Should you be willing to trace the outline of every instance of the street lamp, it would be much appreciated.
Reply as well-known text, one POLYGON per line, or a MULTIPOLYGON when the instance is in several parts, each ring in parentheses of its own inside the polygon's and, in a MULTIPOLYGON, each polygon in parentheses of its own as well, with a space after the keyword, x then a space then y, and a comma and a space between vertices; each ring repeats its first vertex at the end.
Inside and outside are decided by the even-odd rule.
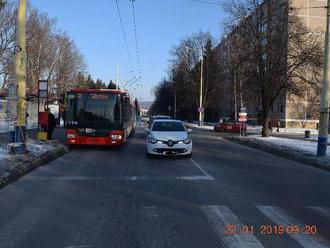
MULTIPOLYGON (((200 55, 201 67, 200 72, 201 70, 200 85, 200 98, 198 111, 199 113, 199 125, 200 127, 203 123, 203 111, 204 113, 203 104, 203 72, 204 62, 203 55, 204 51, 203 46, 201 46, 200 51, 200 55)), ((194 51, 191 47, 187 46, 184 46, 186 49, 191 51, 192 50, 194 51)))

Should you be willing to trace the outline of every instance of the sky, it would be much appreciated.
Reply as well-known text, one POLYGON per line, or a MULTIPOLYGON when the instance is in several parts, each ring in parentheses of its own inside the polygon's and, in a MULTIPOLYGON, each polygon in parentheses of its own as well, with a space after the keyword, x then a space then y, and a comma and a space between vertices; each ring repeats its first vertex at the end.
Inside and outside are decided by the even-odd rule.
MULTIPOLYGON (((88 71, 94 79, 99 78, 106 82, 111 80, 116 81, 117 67, 119 67, 119 83, 124 87, 123 83, 141 75, 141 79, 129 88, 132 95, 142 101, 153 101, 153 89, 166 75, 169 67, 170 51, 173 46, 178 45, 181 39, 195 32, 202 31, 209 31, 216 40, 220 40, 223 28, 224 14, 220 6, 189 0, 134 0, 138 50, 135 43, 133 10, 131 0, 118 0, 118 3, 127 40, 128 48, 126 48, 116 5, 116 0, 30 0, 32 6, 43 12, 47 12, 50 17, 57 19, 57 25, 61 30, 66 31, 75 42, 85 58, 88 66, 88 71)), ((222 2, 219 0, 204 0, 211 2, 222 2)))

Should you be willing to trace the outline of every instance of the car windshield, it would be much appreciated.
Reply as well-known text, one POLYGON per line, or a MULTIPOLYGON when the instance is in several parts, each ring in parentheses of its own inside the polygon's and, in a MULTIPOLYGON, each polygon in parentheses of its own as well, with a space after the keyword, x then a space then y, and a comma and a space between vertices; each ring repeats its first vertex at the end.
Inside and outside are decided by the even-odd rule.
POLYGON ((152 128, 152 131, 169 132, 181 132, 185 131, 184 125, 180 122, 173 122, 169 121, 165 122, 166 121, 162 122, 159 121, 155 122, 152 128))

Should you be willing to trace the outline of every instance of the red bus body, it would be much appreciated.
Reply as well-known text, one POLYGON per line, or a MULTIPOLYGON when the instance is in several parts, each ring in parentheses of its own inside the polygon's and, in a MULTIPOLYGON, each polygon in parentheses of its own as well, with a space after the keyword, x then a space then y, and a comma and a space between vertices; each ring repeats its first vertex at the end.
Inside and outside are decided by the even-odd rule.
POLYGON ((76 145, 115 146, 123 145, 134 130, 136 123, 136 111, 135 106, 131 103, 126 91, 116 90, 90 89, 86 90, 71 90, 67 93, 66 134, 66 143, 71 146, 76 145))

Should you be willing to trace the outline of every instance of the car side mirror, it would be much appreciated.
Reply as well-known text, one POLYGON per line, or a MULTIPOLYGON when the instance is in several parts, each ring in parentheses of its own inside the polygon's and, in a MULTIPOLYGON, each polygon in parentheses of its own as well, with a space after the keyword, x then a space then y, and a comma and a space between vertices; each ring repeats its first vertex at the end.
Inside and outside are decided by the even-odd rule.
POLYGON ((189 134, 193 132, 194 131, 190 128, 188 128, 187 131, 189 134))

